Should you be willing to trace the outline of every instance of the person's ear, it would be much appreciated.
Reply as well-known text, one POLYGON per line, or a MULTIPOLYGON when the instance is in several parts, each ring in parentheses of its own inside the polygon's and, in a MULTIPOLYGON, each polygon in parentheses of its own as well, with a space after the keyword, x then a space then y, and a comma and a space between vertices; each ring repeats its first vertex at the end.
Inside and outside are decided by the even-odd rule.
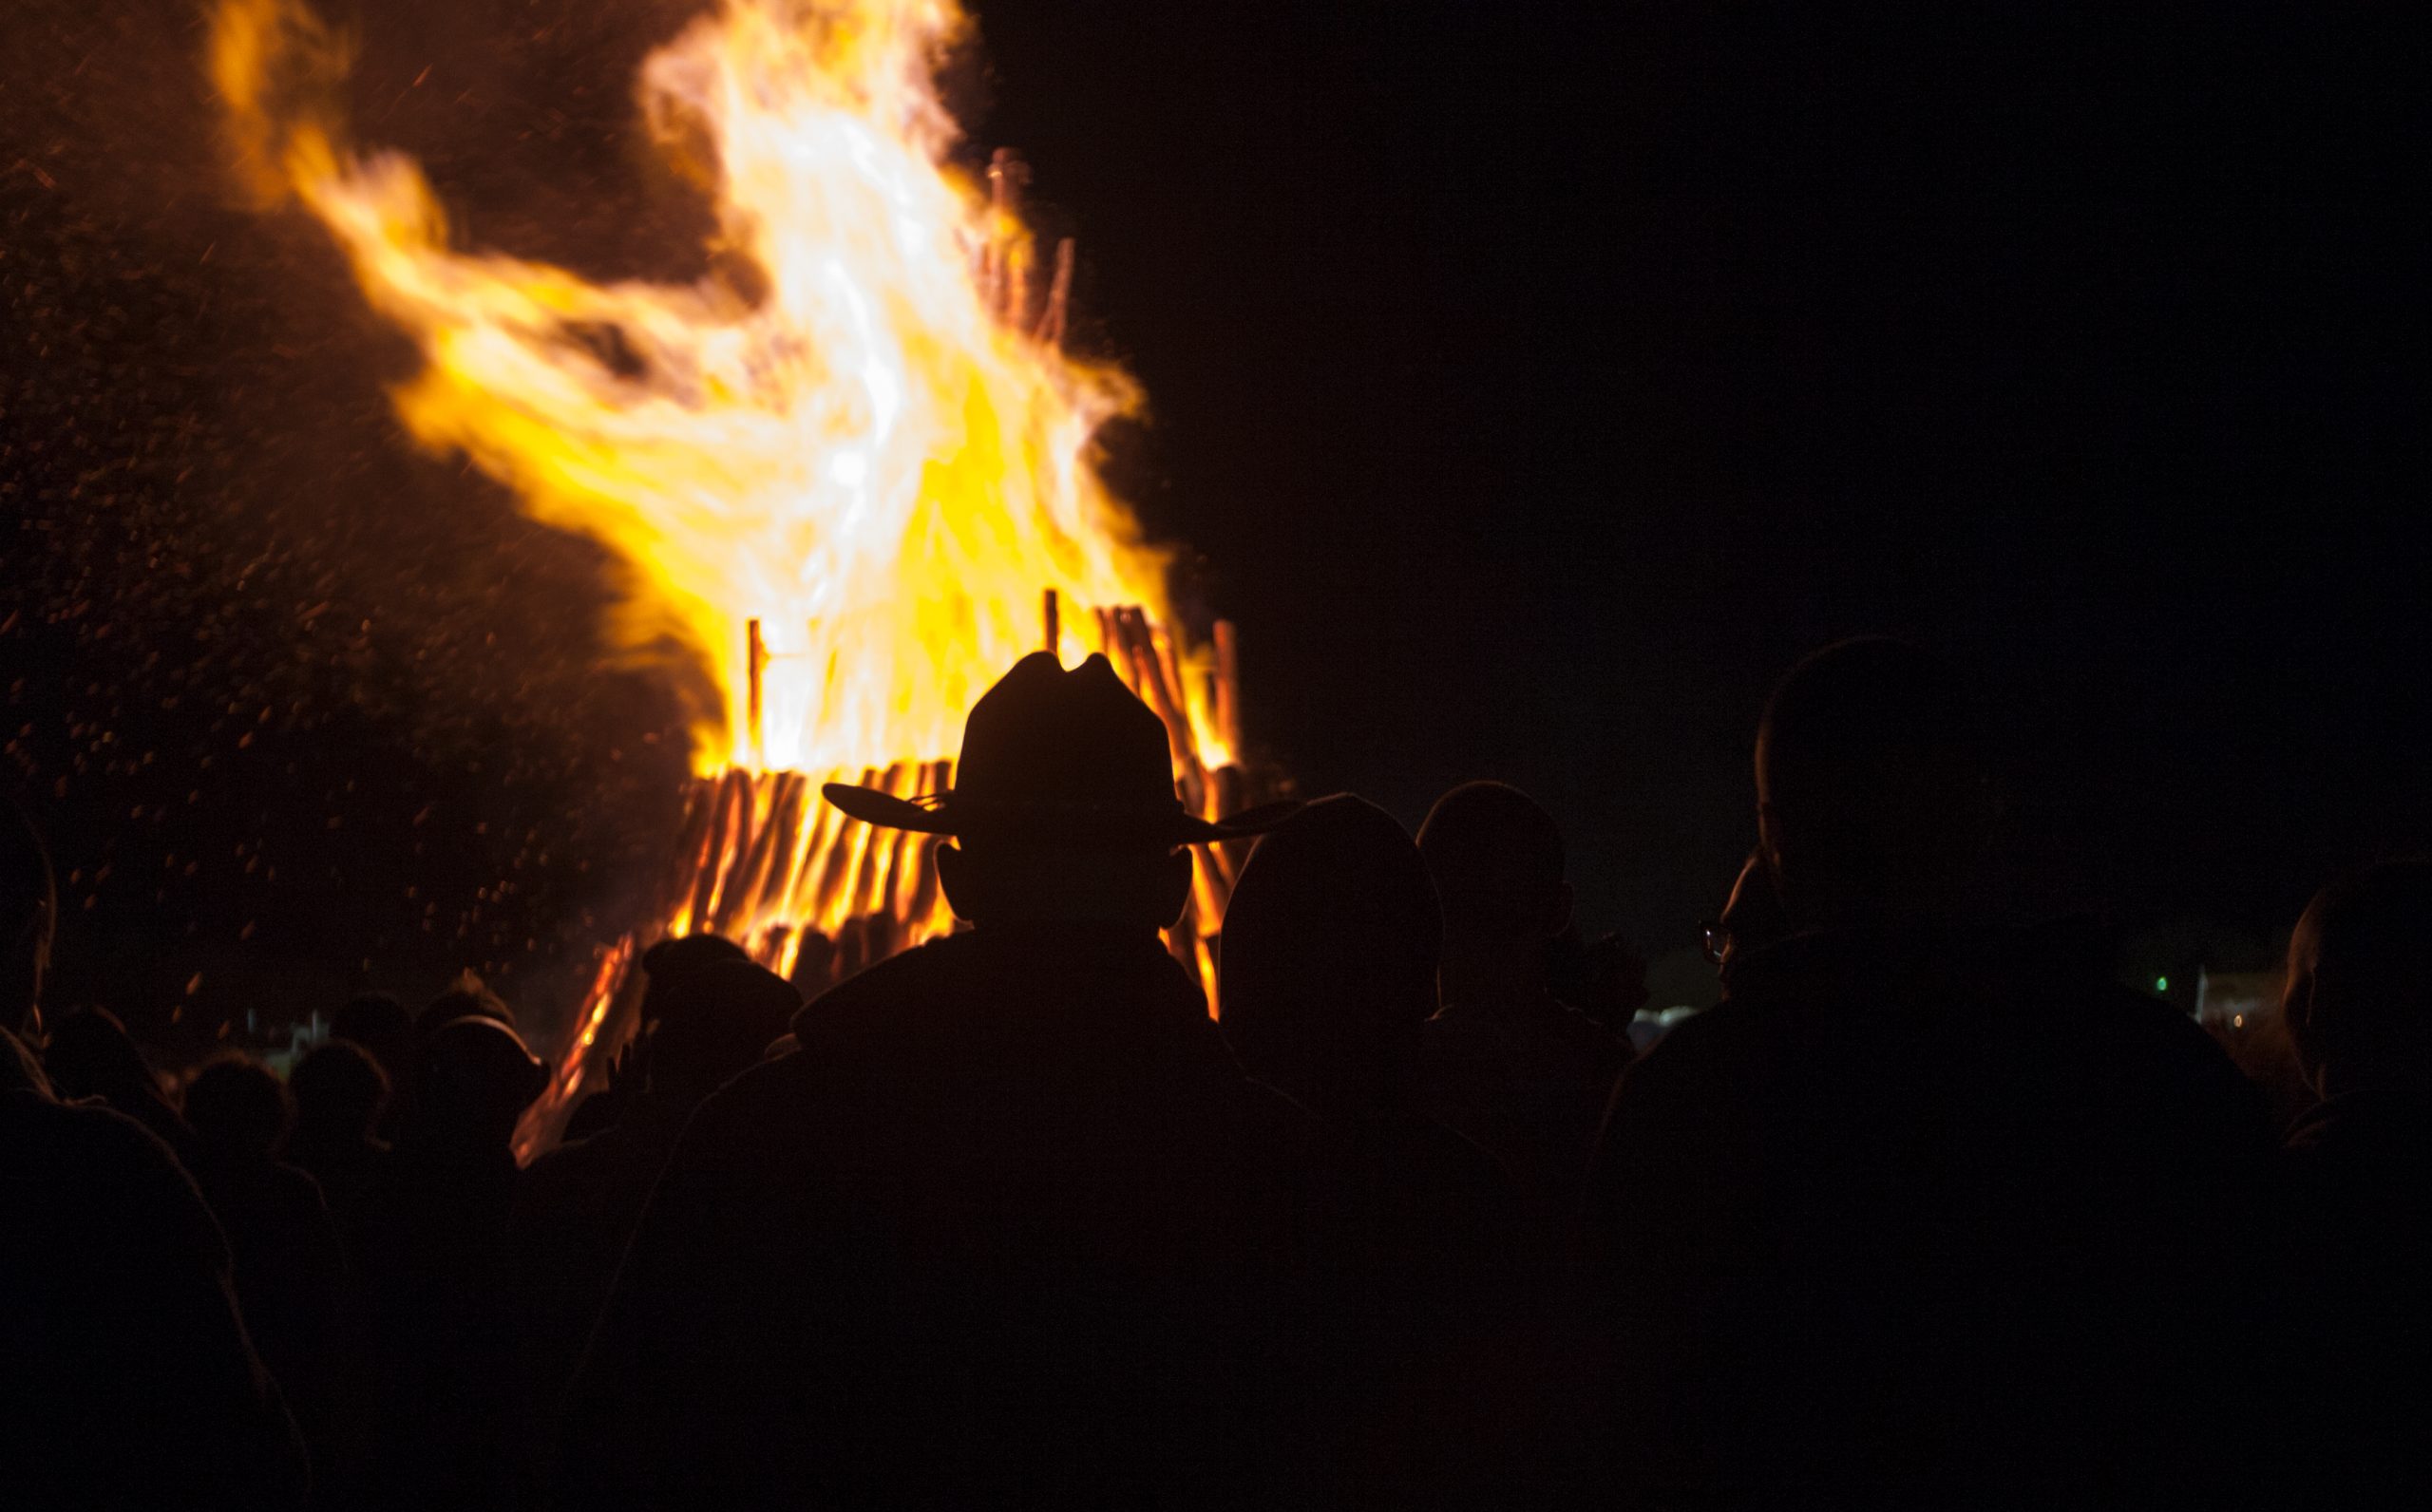
POLYGON ((955 916, 967 922, 974 921, 977 911, 980 911, 979 885, 966 854, 951 841, 944 841, 936 848, 935 861, 941 889, 955 916))
POLYGON ((1190 897, 1194 878, 1195 859, 1193 851, 1188 847, 1181 847, 1170 853, 1166 859, 1160 893, 1156 899, 1161 929, 1170 928, 1178 921, 1190 897))
POLYGON ((2314 999, 2316 985, 2314 974, 2308 963, 2291 958, 2284 984, 2281 1001, 2282 1017, 2292 1052, 2305 1081, 2319 1093, 2319 1045, 2315 1034, 2314 999))
POLYGON ((1758 837, 1757 855, 1767 881, 1773 888, 1776 897, 1780 895, 1783 872, 1778 816, 1773 804, 1760 803, 1758 808, 1758 837))

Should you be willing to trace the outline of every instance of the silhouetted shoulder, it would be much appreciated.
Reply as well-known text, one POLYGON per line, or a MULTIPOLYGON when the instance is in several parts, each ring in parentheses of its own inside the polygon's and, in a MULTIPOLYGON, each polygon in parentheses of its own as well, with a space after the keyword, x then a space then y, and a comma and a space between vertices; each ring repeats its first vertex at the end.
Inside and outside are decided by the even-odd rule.
POLYGON ((809 1073, 816 1064, 816 1057, 800 1049, 753 1065, 701 1102, 687 1120, 678 1148, 694 1148, 742 1124, 749 1124, 773 1110, 799 1106, 809 1090, 809 1073))
POLYGON ((1593 1219, 1619 1195, 1611 1188, 1617 1181, 1644 1186, 1656 1181, 1672 1182, 1686 1170, 1667 1153, 1685 1142, 1700 1159, 1716 1155, 1717 1130, 1736 1134, 1742 1126, 1731 1112, 1753 1084, 1748 1063, 1767 1050, 1769 1009, 1727 1000, 1682 1021, 1621 1072, 1615 1084, 1589 1179, 1586 1213, 1593 1219))
POLYGON ((40 1413, 9 1413, 0 1425, 0 1462, 9 1465, 9 1490, 26 1505, 136 1505, 276 1508, 300 1504, 305 1487, 304 1452, 278 1393, 249 1345, 231 1293, 228 1244, 197 1188, 162 1140, 130 1118, 100 1106, 57 1105, 29 1092, 0 1094, 0 1284, 10 1304, 0 1312, 0 1358, 12 1377, 41 1393, 40 1413))
POLYGON ((1752 1021, 1764 1017, 1765 1010, 1740 1001, 1727 1000, 1682 1018, 1634 1062, 1630 1076, 1666 1074, 1714 1054, 1746 1031, 1752 1021))
POLYGON ((2190 1068, 2216 1079, 2245 1080, 2220 1047, 2189 1014, 2156 998, 2113 982, 2080 978, 2066 996, 2087 1030, 2141 1048, 2157 1056, 2183 1061, 2190 1068))
POLYGON ((2169 1124, 2173 1113, 2205 1115, 2205 1126, 2172 1129, 2194 1138, 2221 1137, 2220 1154, 2229 1159, 2261 1161, 2270 1156, 2270 1132, 2264 1094, 2194 1018, 2164 1002, 2107 980, 2081 973, 2064 979, 2048 992, 2025 991, 2036 1009, 2051 1015, 2050 1030, 2092 1084, 2111 1083, 2126 1106, 2153 1110, 2156 1125, 2169 1124))
POLYGON ((907 1005, 936 1000, 939 988, 969 952, 973 936, 947 935, 878 963, 821 993, 795 1015, 791 1030, 802 1048, 844 1043, 868 1032, 902 1027, 900 1016, 907 1005))
POLYGON ((157 1135, 133 1119, 99 1104, 28 1105, 28 1112, 10 1120, 14 1143, 24 1153, 9 1164, 42 1168, 95 1196, 114 1193, 121 1200, 104 1205, 122 1221, 145 1229, 153 1242, 203 1257, 223 1274, 229 1263, 225 1239, 200 1193, 169 1146, 157 1135))
POLYGON ((582 1139, 567 1142, 535 1159, 517 1177, 516 1204, 519 1223, 548 1222, 568 1213, 591 1208, 598 1200, 603 1185, 611 1181, 623 1162, 617 1124, 582 1139))
POLYGON ((1767 1004, 1727 1000, 1687 1017, 1667 1030, 1655 1045, 1627 1064, 1616 1087, 1616 1098, 1645 1095, 1653 1089, 1683 1087, 1710 1080, 1737 1056, 1761 1041, 1776 1013, 1767 1004))

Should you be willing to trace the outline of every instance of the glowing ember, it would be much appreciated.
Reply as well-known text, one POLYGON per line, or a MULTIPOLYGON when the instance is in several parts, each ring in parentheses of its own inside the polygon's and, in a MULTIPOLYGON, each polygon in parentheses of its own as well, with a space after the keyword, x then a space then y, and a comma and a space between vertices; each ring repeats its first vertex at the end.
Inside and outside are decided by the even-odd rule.
MULTIPOLYGON (((846 824, 811 796, 826 775, 912 791, 942 784, 969 706, 1041 635, 1041 590, 1067 605, 1059 651, 1104 650, 1173 730, 1177 782, 1199 812, 1238 796, 1229 702, 1206 650, 1177 644, 1165 603, 1165 566, 1094 473, 1092 435, 1135 400, 1128 378, 1060 349, 1070 246, 1043 268, 999 170, 984 183, 946 161, 958 132, 932 87, 935 65, 968 27, 952 0, 727 0, 645 61, 638 103, 656 142, 712 195, 718 230, 708 274, 692 283, 593 282, 555 266, 448 247, 443 215, 418 164, 397 152, 355 153, 324 96, 346 62, 299 0, 221 0, 210 58, 245 170, 265 192, 300 198, 344 247, 370 303, 419 342, 426 365, 393 398, 409 432, 432 450, 460 453, 511 486, 535 519, 601 540, 623 563, 615 639, 632 656, 664 656, 670 645, 709 670, 720 699, 697 720, 694 765, 703 778, 662 916, 671 931, 716 927, 788 970, 812 931, 871 959, 948 927, 922 841, 846 824)), ((623 942, 610 954, 568 1052, 560 1093, 571 1090, 627 975, 623 942)), ((1175 953, 1200 966, 1230 878, 1220 857, 1202 856, 1202 884, 1175 953)))

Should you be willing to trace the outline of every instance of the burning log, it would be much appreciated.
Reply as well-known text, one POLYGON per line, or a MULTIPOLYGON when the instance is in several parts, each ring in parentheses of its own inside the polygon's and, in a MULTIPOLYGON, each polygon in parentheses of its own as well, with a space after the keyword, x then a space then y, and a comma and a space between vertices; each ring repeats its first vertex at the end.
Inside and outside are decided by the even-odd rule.
POLYGON ((1055 263, 1045 309, 1035 332, 1036 339, 1045 344, 1060 346, 1066 334, 1067 309, 1075 258, 1075 243, 1070 236, 1057 241, 1055 263))
POLYGON ((1238 695, 1238 661, 1236 630, 1231 620, 1218 619, 1213 626, 1213 641, 1217 662, 1212 690, 1217 732, 1228 753, 1241 750, 1240 720, 1238 695))

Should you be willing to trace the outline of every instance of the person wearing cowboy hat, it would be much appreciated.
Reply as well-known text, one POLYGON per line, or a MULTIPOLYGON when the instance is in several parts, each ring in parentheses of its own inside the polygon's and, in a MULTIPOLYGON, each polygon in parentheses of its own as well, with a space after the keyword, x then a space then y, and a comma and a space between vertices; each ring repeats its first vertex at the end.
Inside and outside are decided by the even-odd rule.
POLYGON ((1060 922, 1160 930, 1178 918, 1191 885, 1192 859, 1186 845, 1260 835, 1298 810, 1299 803, 1275 803, 1223 821, 1203 820, 1187 812, 1172 784, 1168 733, 1161 720, 1121 683, 1102 654, 1067 672, 1051 653, 1027 655, 973 708, 953 789, 913 800, 832 782, 822 789, 826 800, 848 815, 878 826, 947 837, 957 842, 939 851, 940 881, 958 917, 978 926, 1060 922))
POLYGON ((1290 815, 1291 803, 1211 822, 1188 814, 1174 794, 1166 729, 1098 655, 1069 671, 1041 652, 1017 663, 971 710, 953 790, 912 800, 830 784, 826 798, 855 820, 944 838, 936 855, 944 896, 969 929, 885 960, 823 994, 793 1018, 797 1049, 753 1068, 700 1104, 651 1199, 571 1403, 559 1495, 581 1506, 1190 1503, 1224 1499, 1274 1470, 1280 1346, 1294 1235, 1288 1112, 1244 1079, 1217 1033, 1199 988, 1159 938, 1180 914, 1191 882, 1190 844, 1255 834, 1290 815))

